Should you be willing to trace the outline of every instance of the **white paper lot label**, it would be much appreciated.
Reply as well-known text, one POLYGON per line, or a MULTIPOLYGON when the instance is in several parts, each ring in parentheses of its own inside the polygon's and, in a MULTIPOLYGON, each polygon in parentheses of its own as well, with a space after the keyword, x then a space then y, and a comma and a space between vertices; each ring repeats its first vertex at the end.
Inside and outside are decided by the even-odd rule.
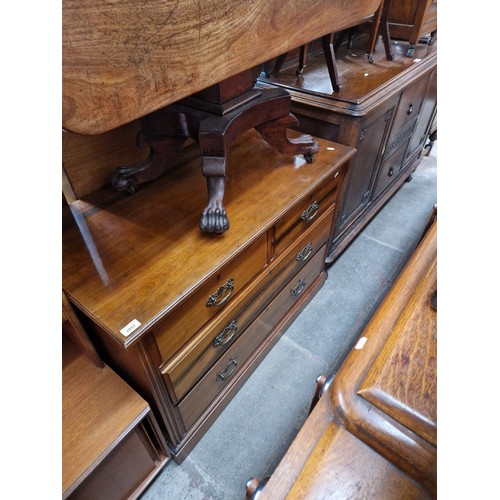
POLYGON ((127 336, 137 329, 141 324, 138 320, 134 319, 130 323, 120 330, 120 334, 121 333, 125 336, 127 336))

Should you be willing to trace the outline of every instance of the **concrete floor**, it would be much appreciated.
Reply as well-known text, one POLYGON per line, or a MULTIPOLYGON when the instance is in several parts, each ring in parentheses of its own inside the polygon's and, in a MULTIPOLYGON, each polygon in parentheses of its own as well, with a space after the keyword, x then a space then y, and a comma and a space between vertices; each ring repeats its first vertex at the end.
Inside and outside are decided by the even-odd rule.
POLYGON ((183 463, 179 465, 171 460, 142 495, 140 500, 210 500, 245 500, 245 484, 252 476, 261 479, 272 473, 306 418, 315 388, 315 380, 318 375, 335 373, 413 251, 428 221, 437 200, 437 142, 428 157, 424 158, 409 183, 404 183, 401 188, 328 270, 328 278, 324 286, 290 327, 183 463))

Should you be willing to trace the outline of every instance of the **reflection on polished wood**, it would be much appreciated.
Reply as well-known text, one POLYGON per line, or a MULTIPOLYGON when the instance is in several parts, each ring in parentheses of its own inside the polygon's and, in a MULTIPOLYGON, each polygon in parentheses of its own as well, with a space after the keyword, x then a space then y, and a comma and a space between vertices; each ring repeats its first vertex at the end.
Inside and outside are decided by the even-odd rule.
POLYGON ((262 487, 257 487, 255 482, 249 484, 248 494, 260 499, 376 498, 391 499, 436 497, 437 424, 436 357, 436 311, 432 305, 437 283, 437 221, 431 227, 398 279, 368 325, 331 384, 319 401, 274 473, 262 487))

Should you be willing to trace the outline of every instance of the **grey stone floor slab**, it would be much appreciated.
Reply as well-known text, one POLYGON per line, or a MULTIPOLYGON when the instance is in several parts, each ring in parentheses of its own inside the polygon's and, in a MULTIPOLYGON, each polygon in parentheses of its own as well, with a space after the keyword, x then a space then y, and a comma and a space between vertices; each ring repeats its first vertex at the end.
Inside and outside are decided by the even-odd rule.
POLYGON ((311 398, 315 388, 315 378, 325 370, 325 364, 292 342, 282 339, 272 350, 192 452, 189 457, 223 487, 228 499, 245 499, 244 486, 249 477, 265 474, 271 463, 276 465, 276 456, 281 457, 307 417, 311 398))
POLYGON ((409 183, 405 183, 371 222, 328 269, 329 276, 323 287, 289 328, 182 464, 169 462, 142 496, 141 500, 202 500, 245 500, 245 483, 252 477, 261 479, 272 472, 306 419, 318 375, 335 373, 411 254, 427 224, 436 200, 437 150, 435 145, 430 156, 423 160, 409 183))
POLYGON ((323 288, 287 331, 286 336, 295 342, 330 364, 343 343, 346 332, 357 331, 366 323, 366 308, 359 305, 372 304, 380 295, 385 294, 390 284, 387 280, 388 276, 392 277, 403 256, 402 252, 362 236, 354 241, 329 270, 329 276, 323 288))

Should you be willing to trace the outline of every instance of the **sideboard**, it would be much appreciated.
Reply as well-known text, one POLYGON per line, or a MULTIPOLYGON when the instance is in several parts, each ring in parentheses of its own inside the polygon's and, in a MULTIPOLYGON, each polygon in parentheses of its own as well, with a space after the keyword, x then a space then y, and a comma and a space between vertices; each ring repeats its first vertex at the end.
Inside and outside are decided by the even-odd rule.
POLYGON ((347 178, 347 187, 328 252, 327 262, 331 263, 359 233, 417 167, 426 150, 425 146, 437 115, 437 45, 418 44, 413 59, 406 56, 407 42, 391 42, 393 61, 387 61, 381 40, 377 45, 371 64, 365 56, 367 41, 366 35, 353 39, 352 46, 341 45, 336 52, 337 68, 342 86, 339 92, 333 92, 322 51, 315 51, 312 43, 308 58, 308 64, 300 76, 296 76, 297 60, 293 55, 277 76, 267 76, 263 71, 257 85, 264 88, 278 86, 287 89, 292 97, 291 111, 299 120, 298 129, 332 141, 355 147, 358 151, 347 178))
POLYGON ((320 150, 311 164, 302 157, 276 153, 254 129, 236 139, 229 154, 230 174, 226 185, 227 210, 232 218, 232 230, 220 235, 204 234, 198 229, 197 214, 206 194, 197 144, 193 143, 180 155, 175 168, 130 197, 107 186, 65 206, 63 226, 63 289, 105 361, 148 401, 167 439, 171 454, 178 462, 182 461, 290 323, 326 280, 325 258, 351 158, 356 154, 353 148, 319 139, 320 150))

